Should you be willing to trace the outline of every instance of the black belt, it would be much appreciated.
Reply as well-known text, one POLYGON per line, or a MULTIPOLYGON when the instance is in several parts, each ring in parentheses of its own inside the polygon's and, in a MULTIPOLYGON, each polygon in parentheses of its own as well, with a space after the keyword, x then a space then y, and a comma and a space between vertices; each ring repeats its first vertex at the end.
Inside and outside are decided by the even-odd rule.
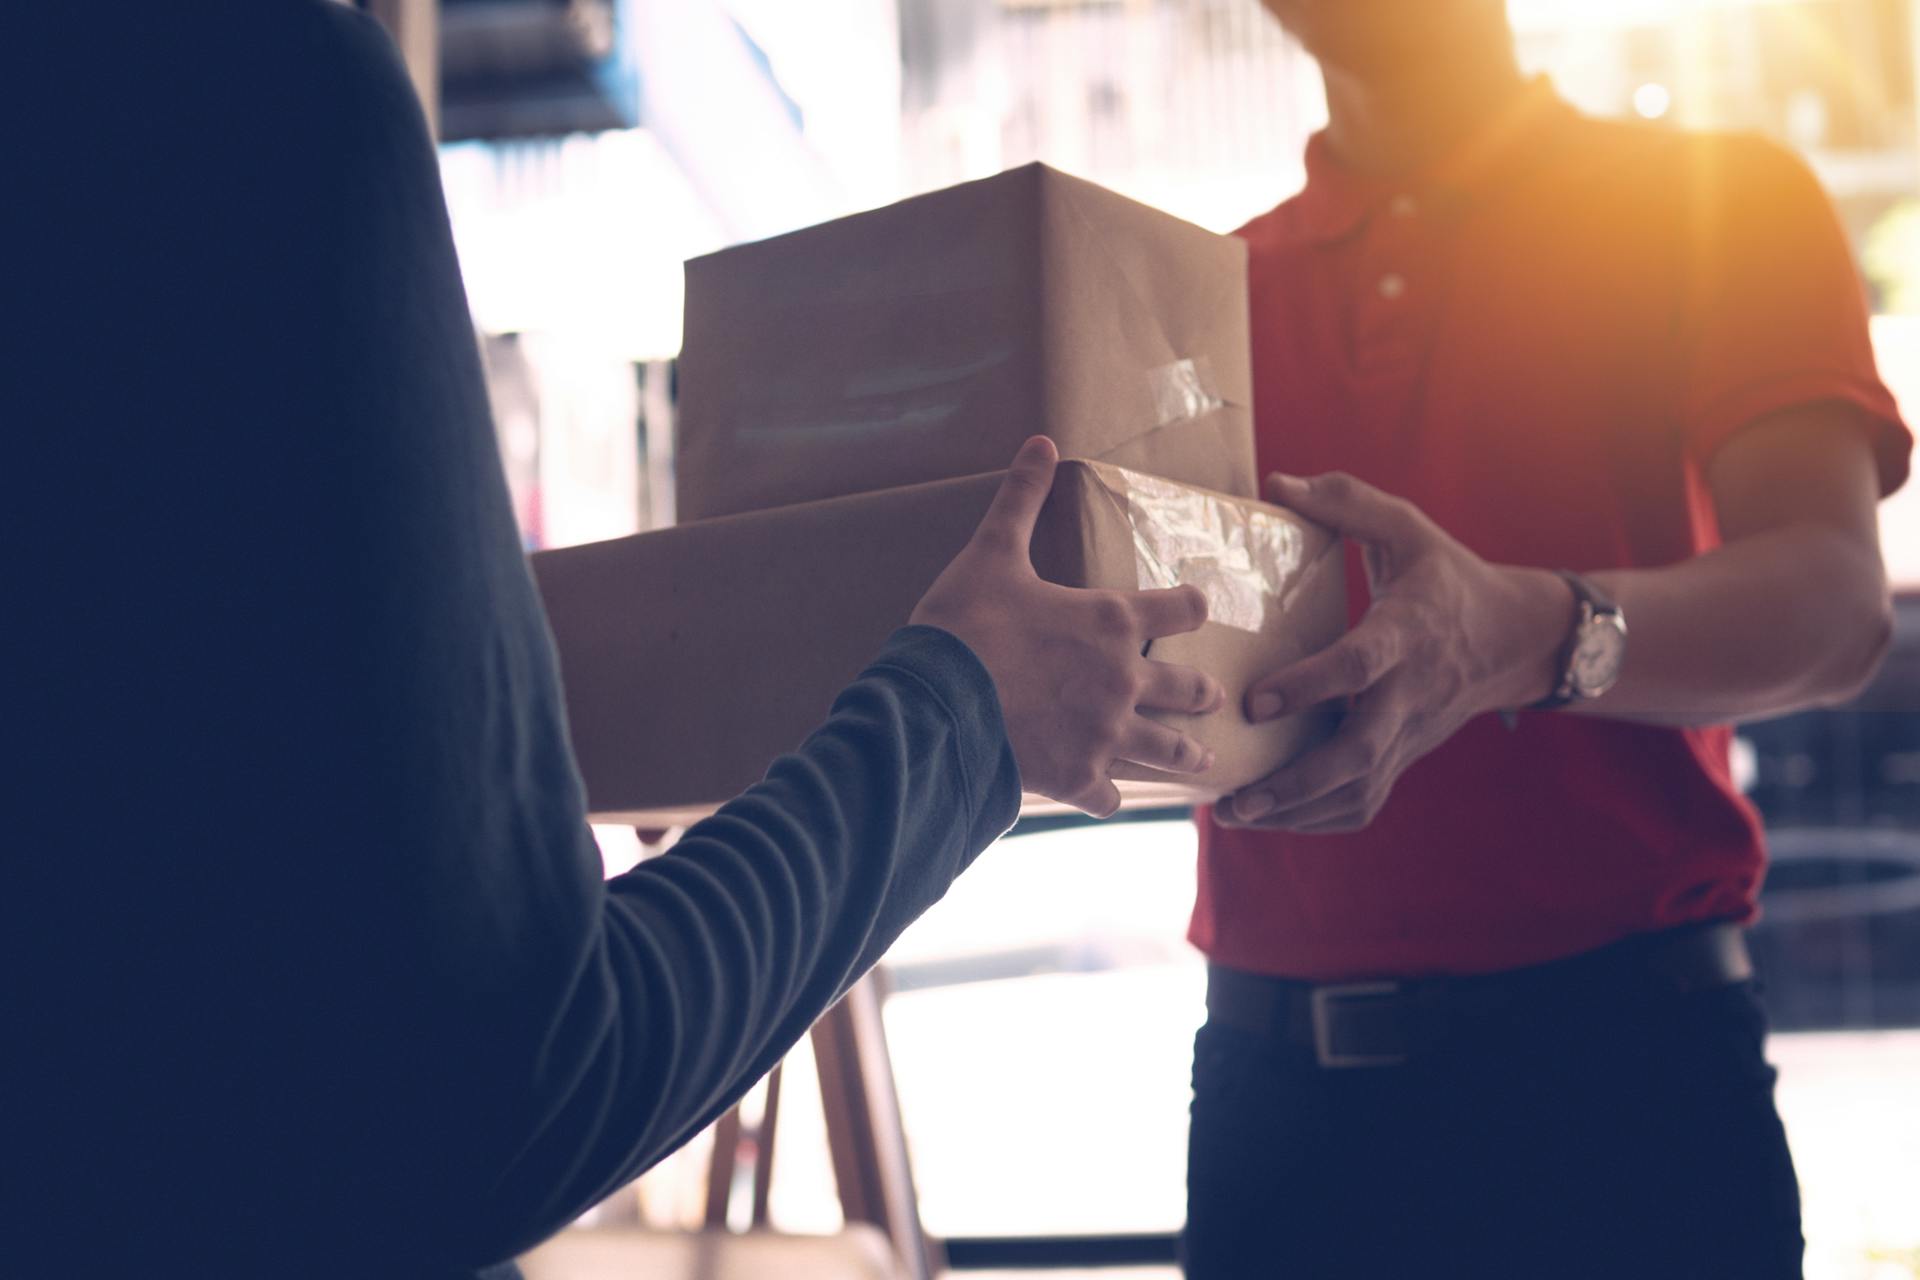
POLYGON ((1653 998, 1745 982, 1753 972, 1742 929, 1728 922, 1643 934, 1591 952, 1522 969, 1475 976, 1320 983, 1261 975, 1210 964, 1206 1005, 1210 1021, 1313 1050, 1316 1062, 1323 1068, 1402 1066, 1416 1053, 1425 1029, 1515 1013, 1530 1004, 1578 1000, 1584 991, 1653 998))

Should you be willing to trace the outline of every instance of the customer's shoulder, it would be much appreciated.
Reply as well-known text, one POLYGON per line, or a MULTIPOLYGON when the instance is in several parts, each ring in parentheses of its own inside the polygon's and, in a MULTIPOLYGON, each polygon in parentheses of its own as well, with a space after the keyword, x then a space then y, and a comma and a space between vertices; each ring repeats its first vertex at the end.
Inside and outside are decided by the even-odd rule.
POLYGON ((214 7, 229 16, 229 35, 212 37, 237 55, 250 50, 252 63, 260 71, 296 85, 321 90, 330 105, 355 96, 381 98, 409 93, 405 71, 393 43, 378 22, 351 6, 331 0, 269 0, 265 3, 230 0, 214 7))
MULTIPOLYGON (((390 42, 378 22, 352 6, 332 0, 199 0, 192 4, 117 6, 110 19, 101 19, 91 6, 33 5, 20 15, 9 15, 9 33, 23 37, 14 49, 29 50, 24 37, 51 37, 85 31, 90 49, 111 57, 127 47, 143 48, 155 59, 193 49, 205 57, 226 59, 234 73, 300 53, 326 53, 379 63, 390 42)), ((39 51, 48 57, 59 50, 47 45, 39 51)))
POLYGON ((203 92, 230 113, 230 124, 217 132, 234 148, 249 145, 248 139, 271 137, 278 143, 252 160, 251 170, 297 167, 304 181, 325 186, 379 164, 378 156, 404 148, 415 152, 428 145, 424 117, 404 64, 385 29, 369 16, 334 0, 213 0, 200 6, 189 61, 199 77, 212 79, 203 92))
POLYGON ((167 6, 151 20, 180 29, 195 29, 204 38, 221 43, 252 41, 258 51, 275 53, 304 46, 376 49, 386 39, 379 23, 354 5, 333 0, 203 0, 195 5, 167 6))
POLYGON ((283 18, 286 32, 296 51, 312 53, 333 58, 372 74, 387 76, 400 66, 397 52, 384 28, 364 12, 335 0, 282 0, 287 10, 283 18))
POLYGON ((148 108, 163 110, 181 91, 196 99, 256 91, 262 83, 312 80, 325 73, 339 79, 389 75, 398 60, 381 26, 367 15, 334 0, 199 0, 188 4, 113 5, 109 16, 93 5, 27 4, 7 14, 6 35, 0 42, 0 91, 8 95, 57 88, 64 107, 82 108, 100 101, 104 92, 122 100, 142 92, 154 95, 148 108))
POLYGON ((116 7, 110 19, 100 19, 91 5, 30 5, 19 22, 9 15, 7 41, 0 41, 9 88, 17 89, 16 62, 22 75, 64 88, 60 95, 84 115, 121 111, 133 123, 157 125, 212 111, 230 128, 253 132, 279 125, 303 111, 335 109, 343 100, 372 99, 388 105, 408 88, 404 67, 383 28, 366 14, 334 0, 198 0, 194 3, 116 7))

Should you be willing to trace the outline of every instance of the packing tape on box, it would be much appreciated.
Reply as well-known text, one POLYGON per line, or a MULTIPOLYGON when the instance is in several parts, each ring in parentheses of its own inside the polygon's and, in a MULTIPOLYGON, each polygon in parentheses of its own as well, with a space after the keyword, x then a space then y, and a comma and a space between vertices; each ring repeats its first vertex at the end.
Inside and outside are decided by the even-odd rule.
POLYGON ((1090 467, 1126 514, 1132 529, 1139 588, 1150 589, 1192 584, 1207 596, 1209 621, 1255 633, 1272 630, 1289 609, 1294 593, 1314 563, 1338 543, 1279 513, 1108 464, 1090 462, 1090 467))
POLYGON ((1205 356, 1180 359, 1147 371, 1147 377, 1155 404, 1158 427, 1195 419, 1223 407, 1226 402, 1218 391, 1210 360, 1205 356))

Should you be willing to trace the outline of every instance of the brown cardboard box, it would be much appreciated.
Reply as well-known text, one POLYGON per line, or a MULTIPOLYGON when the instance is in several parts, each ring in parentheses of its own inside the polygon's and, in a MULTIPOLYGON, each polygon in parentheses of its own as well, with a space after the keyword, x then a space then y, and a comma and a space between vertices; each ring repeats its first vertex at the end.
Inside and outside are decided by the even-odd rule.
MULTIPOLYGON (((760 779, 775 756, 795 748, 824 719, 837 692, 861 671, 971 535, 1002 479, 989 474, 737 516, 536 555, 533 564, 557 644, 574 747, 593 812, 602 820, 669 826, 704 814, 760 779)), ((1231 707, 1211 717, 1164 716, 1217 751, 1214 769, 1191 780, 1132 768, 1121 786, 1129 805, 1202 801, 1263 776, 1321 732, 1324 718, 1310 715, 1254 727, 1236 710, 1252 678, 1336 639, 1346 625, 1343 561, 1336 539, 1282 511, 1098 464, 1063 464, 1034 540, 1035 565, 1050 581, 1109 589, 1196 583, 1209 595, 1210 621, 1198 632, 1157 641, 1149 656, 1201 666, 1226 684, 1231 707)))
POLYGON ((1256 495, 1244 245, 1037 164, 772 239, 730 249, 686 263, 685 338, 679 366, 678 512, 683 521, 998 470, 1030 434, 1049 434, 1067 458, 1096 459, 1242 497, 1256 495))

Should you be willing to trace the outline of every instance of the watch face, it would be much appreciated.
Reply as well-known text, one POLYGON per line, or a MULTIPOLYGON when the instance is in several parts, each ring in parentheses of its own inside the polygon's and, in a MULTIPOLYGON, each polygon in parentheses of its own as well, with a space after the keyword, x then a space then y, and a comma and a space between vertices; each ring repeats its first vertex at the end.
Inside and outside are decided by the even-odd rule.
POLYGON ((1624 628, 1616 616, 1603 616, 1592 619, 1583 626, 1571 660, 1570 672, 1576 691, 1583 697, 1596 697, 1612 686, 1618 678, 1624 655, 1626 640, 1624 628))

